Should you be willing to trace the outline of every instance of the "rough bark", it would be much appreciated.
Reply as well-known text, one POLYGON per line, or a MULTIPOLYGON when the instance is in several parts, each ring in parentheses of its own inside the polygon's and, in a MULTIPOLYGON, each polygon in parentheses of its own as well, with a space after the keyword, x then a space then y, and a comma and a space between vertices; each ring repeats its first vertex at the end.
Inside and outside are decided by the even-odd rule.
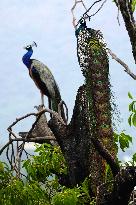
POLYGON ((71 121, 68 126, 61 126, 63 125, 56 126, 56 121, 55 123, 53 118, 50 123, 50 127, 54 134, 57 140, 58 144, 59 144, 64 155, 68 166, 68 174, 67 178, 68 180, 66 183, 70 186, 75 186, 75 185, 80 183, 89 175, 90 167, 90 150, 91 152, 93 148, 94 149, 92 144, 90 140, 90 134, 88 124, 87 102, 86 100, 84 86, 81 86, 78 91, 77 95, 74 109, 73 114, 71 121))

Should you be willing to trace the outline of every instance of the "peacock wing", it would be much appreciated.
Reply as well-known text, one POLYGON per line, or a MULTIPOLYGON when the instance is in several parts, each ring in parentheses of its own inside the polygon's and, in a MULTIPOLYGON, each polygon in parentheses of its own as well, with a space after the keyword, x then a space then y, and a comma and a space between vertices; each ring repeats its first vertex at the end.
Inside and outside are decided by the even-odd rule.
POLYGON ((51 98, 55 98, 56 92, 57 89, 59 93, 59 89, 57 84, 51 72, 48 67, 41 62, 37 60, 33 59, 32 58, 31 68, 33 68, 33 66, 38 73, 42 82, 43 82, 48 90, 49 94, 50 94, 51 98))

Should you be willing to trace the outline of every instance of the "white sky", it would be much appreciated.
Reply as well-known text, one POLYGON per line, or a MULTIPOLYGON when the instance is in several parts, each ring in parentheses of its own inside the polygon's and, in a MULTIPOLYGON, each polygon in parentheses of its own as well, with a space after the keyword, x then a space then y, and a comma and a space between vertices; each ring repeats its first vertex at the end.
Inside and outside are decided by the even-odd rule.
MULTIPOLYGON (((74 0, 28 0, 0 0, 0 51, 0 83, 1 87, 0 94, 0 139, 2 144, 8 140, 8 134, 6 129, 16 118, 21 116, 34 110, 34 106, 40 103, 40 96, 39 92, 30 78, 27 69, 23 64, 21 60, 25 51, 21 48, 25 45, 29 44, 33 41, 37 42, 38 46, 34 51, 33 57, 43 62, 51 69, 60 88, 62 97, 68 106, 69 110, 71 116, 78 87, 82 84, 84 80, 78 64, 76 53, 76 39, 72 23, 72 16, 70 10, 73 4, 74 0)), ((112 1, 113 0, 108 0, 106 4, 100 12, 88 22, 88 26, 102 31, 109 48, 114 52, 131 67, 133 71, 135 71, 135 67, 131 51, 129 39, 120 14, 120 20, 121 26, 118 25, 117 18, 117 9, 112 1)), ((132 134, 135 138, 135 129, 129 128, 127 121, 128 115, 129 117, 128 108, 129 100, 127 96, 128 90, 136 97, 135 86, 135 82, 123 71, 122 67, 111 59, 110 60, 110 67, 111 81, 117 104, 121 113, 121 117, 123 121, 120 125, 120 130, 125 129, 127 133, 132 134)), ((31 125, 29 120, 17 127, 17 131, 27 131, 31 125)), ((76 11, 76 16, 79 18, 82 14, 83 9, 79 5, 76 11)), ((87 6, 91 5, 92 0, 84 0, 87 6)), ((134 150, 134 146, 126 153, 130 155, 134 150)))

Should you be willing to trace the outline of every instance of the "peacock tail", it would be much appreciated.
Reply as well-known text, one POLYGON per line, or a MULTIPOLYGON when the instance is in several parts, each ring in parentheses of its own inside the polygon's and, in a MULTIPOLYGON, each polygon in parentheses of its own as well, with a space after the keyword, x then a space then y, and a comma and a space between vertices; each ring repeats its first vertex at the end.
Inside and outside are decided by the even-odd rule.
POLYGON ((91 133, 103 141, 106 147, 110 146, 110 141, 113 140, 113 136, 112 121, 112 115, 111 113, 112 109, 110 100, 111 98, 110 86, 109 75, 109 62, 105 44, 103 41, 103 37, 100 31, 96 31, 96 30, 85 27, 85 28, 82 27, 76 34, 77 36, 78 46, 77 50, 79 63, 84 76, 85 76, 87 96, 88 100, 89 110, 90 125, 91 133))
MULTIPOLYGON (((90 132, 92 136, 99 139, 102 143, 110 152, 114 157, 115 155, 114 148, 112 122, 112 114, 111 97, 111 93, 109 77, 109 61, 108 56, 106 50, 106 46, 103 40, 103 37, 100 31, 95 30, 87 27, 85 22, 84 24, 80 25, 76 31, 77 43, 77 54, 79 63, 83 74, 85 78, 86 93, 88 101, 88 116, 90 127, 90 132)), ((97 175, 99 171, 98 165, 103 166, 103 170, 105 174, 105 163, 93 147, 91 152, 93 156, 94 151, 96 155, 92 161, 90 167, 93 181, 97 181, 95 184, 98 182, 97 175)))

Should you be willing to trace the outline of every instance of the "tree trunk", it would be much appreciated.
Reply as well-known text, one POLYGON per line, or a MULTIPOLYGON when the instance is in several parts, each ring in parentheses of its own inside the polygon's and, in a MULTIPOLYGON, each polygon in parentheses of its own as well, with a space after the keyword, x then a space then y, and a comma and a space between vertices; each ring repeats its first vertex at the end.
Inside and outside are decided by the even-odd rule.
POLYGON ((135 62, 136 64, 136 25, 135 20, 133 15, 132 6, 132 1, 124 0, 116 0, 115 2, 117 6, 121 12, 126 28, 127 31, 129 36, 132 47, 132 51, 135 62))

